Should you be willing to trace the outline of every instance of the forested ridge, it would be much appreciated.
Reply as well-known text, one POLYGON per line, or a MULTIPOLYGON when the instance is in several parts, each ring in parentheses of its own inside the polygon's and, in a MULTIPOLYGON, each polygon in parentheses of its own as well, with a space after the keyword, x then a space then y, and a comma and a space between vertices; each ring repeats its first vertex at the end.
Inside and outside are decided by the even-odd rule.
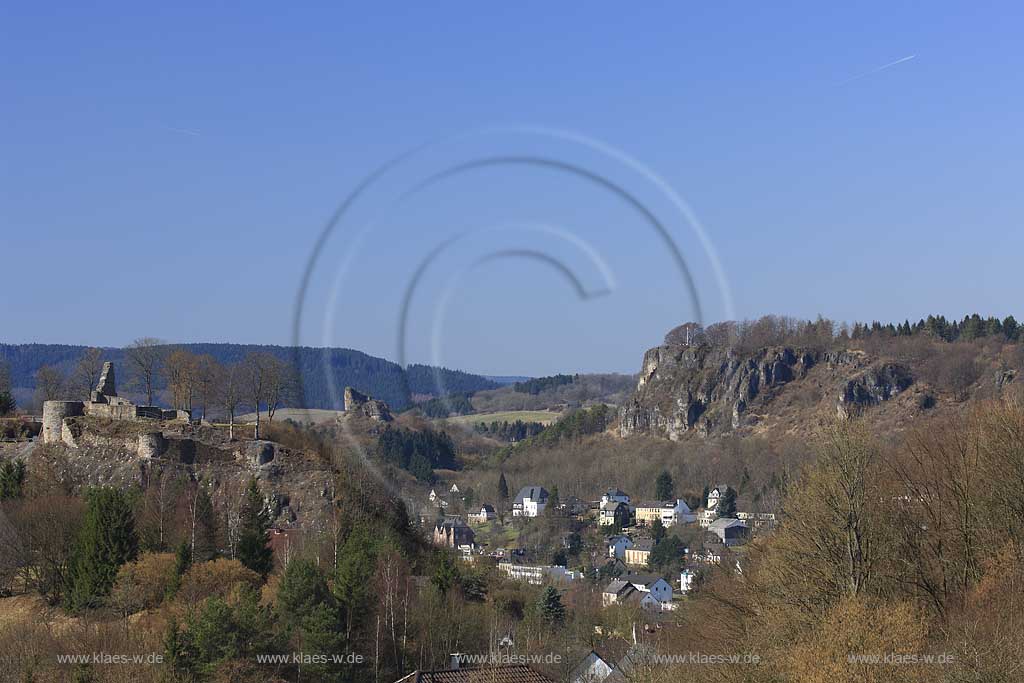
MULTIPOLYGON (((411 395, 437 394, 438 379, 446 392, 455 393, 497 388, 498 384, 483 377, 460 371, 421 365, 410 365, 405 371, 396 363, 355 350, 339 348, 319 348, 217 343, 191 343, 172 346, 200 355, 209 355, 222 364, 237 363, 253 352, 268 353, 297 367, 300 379, 305 408, 339 409, 343 408, 341 395, 344 387, 351 386, 385 402, 394 409, 401 410, 411 405, 411 395), (329 378, 333 379, 334 391, 332 395, 329 378)), ((88 347, 77 345, 47 344, 0 344, 0 360, 9 367, 11 387, 27 395, 37 387, 35 373, 42 367, 51 365, 66 376, 72 375, 76 364, 88 347)), ((130 393, 135 388, 122 348, 102 348, 102 359, 114 362, 117 368, 119 388, 124 393, 130 393)), ((154 388, 159 392, 166 389, 166 383, 159 377, 154 388)))

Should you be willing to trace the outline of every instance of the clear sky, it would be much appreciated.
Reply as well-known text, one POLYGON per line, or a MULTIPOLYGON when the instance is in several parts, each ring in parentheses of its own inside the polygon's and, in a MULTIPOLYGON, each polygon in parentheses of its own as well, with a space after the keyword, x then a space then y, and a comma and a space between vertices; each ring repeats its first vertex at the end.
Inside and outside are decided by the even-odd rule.
POLYGON ((660 237, 614 188, 621 188, 664 223, 689 266, 704 320, 772 313, 843 320, 900 320, 935 313, 1024 314, 1021 297, 1024 148, 1024 10, 1019 3, 813 3, 515 3, 419 5, 221 6, 8 3, 0 17, 0 254, 3 260, 2 341, 120 345, 142 335, 177 341, 332 344, 398 360, 403 296, 411 291, 404 357, 494 374, 638 370, 643 352, 675 324, 697 317, 685 280, 660 237), (311 277, 297 338, 293 333, 297 291, 318 236, 343 199, 378 166, 423 144, 452 137, 391 169, 327 240, 311 277), (705 230, 732 294, 726 301, 711 255, 656 182, 683 197, 705 230), (523 125, 563 131, 618 149, 653 174, 575 138, 506 130, 523 125), (498 157, 505 159, 444 176, 455 165, 498 157), (606 295, 579 297, 572 277, 588 292, 606 295), (489 126, 500 131, 459 137, 489 126), (456 235, 465 237, 427 258, 456 235))

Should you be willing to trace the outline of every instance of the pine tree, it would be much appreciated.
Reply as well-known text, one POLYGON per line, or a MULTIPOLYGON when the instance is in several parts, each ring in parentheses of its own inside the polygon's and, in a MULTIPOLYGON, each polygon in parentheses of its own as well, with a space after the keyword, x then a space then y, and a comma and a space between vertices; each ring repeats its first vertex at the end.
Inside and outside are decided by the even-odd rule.
POLYGON ((547 623, 551 625, 558 625, 564 622, 566 611, 558 592, 553 586, 548 586, 544 591, 541 596, 538 607, 541 618, 547 623))
POLYGON ((736 493, 731 487, 727 487, 719 501, 717 508, 717 513, 719 517, 734 518, 736 514, 736 493))
POLYGON ((14 412, 16 408, 16 401, 10 391, 6 389, 0 390, 0 416, 5 416, 14 412))
POLYGON ((26 474, 26 467, 24 461, 20 459, 7 460, 0 464, 0 500, 5 500, 21 498, 26 474))
POLYGON ((655 496, 658 501, 668 501, 673 499, 675 495, 674 488, 674 483, 670 473, 664 469, 658 476, 656 480, 656 492, 655 496))
POLYGON ((498 483, 498 493, 499 499, 503 504, 508 502, 509 497, 509 490, 506 478, 503 472, 501 472, 498 483))
POLYGON ((667 531, 665 527, 660 519, 656 519, 652 524, 651 531, 652 538, 655 544, 656 544, 662 541, 666 535, 667 531))
POLYGON ((269 545, 270 518, 262 495, 254 477, 246 490, 240 513, 240 526, 239 537, 236 549, 236 556, 243 565, 264 577, 269 574, 273 566, 273 552, 269 545))
POLYGON ((347 636, 350 636, 353 628, 368 609, 370 592, 370 584, 376 562, 376 548, 370 533, 364 525, 358 525, 350 533, 343 546, 335 573, 333 593, 344 612, 347 636))
POLYGON ((445 552, 441 552, 432 578, 432 582, 442 595, 447 595, 448 591, 459 581, 459 574, 458 569, 449 553, 445 552))
POLYGON ((92 488, 87 494, 87 507, 70 562, 66 606, 73 611, 98 606, 110 592, 119 569, 125 563, 134 559, 138 551, 138 543, 131 503, 125 493, 112 487, 92 488))
POLYGON ((167 590, 167 597, 173 597, 176 593, 181 584, 181 580, 192 564, 192 549, 190 544, 184 541, 176 548, 175 559, 174 574, 167 590))
POLYGON ((204 485, 200 484, 194 500, 194 513, 192 543, 192 562, 201 562, 213 559, 217 556, 217 522, 211 498, 204 485))

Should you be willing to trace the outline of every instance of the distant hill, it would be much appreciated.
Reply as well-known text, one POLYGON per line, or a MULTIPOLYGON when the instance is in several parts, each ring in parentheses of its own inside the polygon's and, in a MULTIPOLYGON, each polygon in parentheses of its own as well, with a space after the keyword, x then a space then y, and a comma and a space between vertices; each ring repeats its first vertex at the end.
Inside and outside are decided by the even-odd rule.
MULTIPOLYGON (((351 349, 335 348, 327 349, 262 345, 196 343, 175 345, 197 354, 209 354, 222 363, 232 363, 240 361, 251 352, 265 352, 295 364, 299 371, 303 387, 303 407, 333 410, 342 409, 341 392, 346 385, 385 401, 395 410, 401 410, 411 404, 411 395, 437 395, 437 377, 449 393, 464 393, 497 388, 499 384, 481 376, 450 369, 411 364, 405 372, 398 364, 351 349), (330 380, 334 382, 337 396, 331 397, 330 380)), ((24 405, 35 389, 35 372, 43 365, 54 365, 69 377, 87 346, 49 344, 0 344, 0 359, 9 365, 13 390, 24 405)), ((122 394, 131 394, 132 379, 122 348, 103 348, 103 360, 114 361, 122 394)), ((161 390, 166 387, 161 377, 156 389, 161 390)))

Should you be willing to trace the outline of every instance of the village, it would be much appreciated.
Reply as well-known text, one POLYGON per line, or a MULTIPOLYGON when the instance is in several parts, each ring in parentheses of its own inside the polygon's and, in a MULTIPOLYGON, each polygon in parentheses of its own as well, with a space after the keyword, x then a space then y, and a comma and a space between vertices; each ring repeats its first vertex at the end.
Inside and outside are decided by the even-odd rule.
MULTIPOLYGON (((467 504, 472 500, 454 484, 432 488, 419 519, 434 545, 448 549, 467 564, 491 563, 508 579, 566 590, 575 582, 588 580, 600 586, 602 607, 621 605, 638 607, 652 615, 674 611, 710 567, 727 567, 742 573, 745 546, 753 535, 772 530, 777 520, 774 513, 736 510, 737 491, 724 483, 706 487, 699 507, 693 508, 681 497, 657 501, 634 501, 628 493, 614 486, 604 491, 599 499, 584 501, 574 496, 560 501, 556 488, 551 491, 540 485, 522 486, 506 508, 492 503, 467 504), (546 525, 539 535, 548 537, 548 543, 529 541, 531 526, 546 525)), ((659 488, 671 489, 671 481, 659 483, 659 488)))

